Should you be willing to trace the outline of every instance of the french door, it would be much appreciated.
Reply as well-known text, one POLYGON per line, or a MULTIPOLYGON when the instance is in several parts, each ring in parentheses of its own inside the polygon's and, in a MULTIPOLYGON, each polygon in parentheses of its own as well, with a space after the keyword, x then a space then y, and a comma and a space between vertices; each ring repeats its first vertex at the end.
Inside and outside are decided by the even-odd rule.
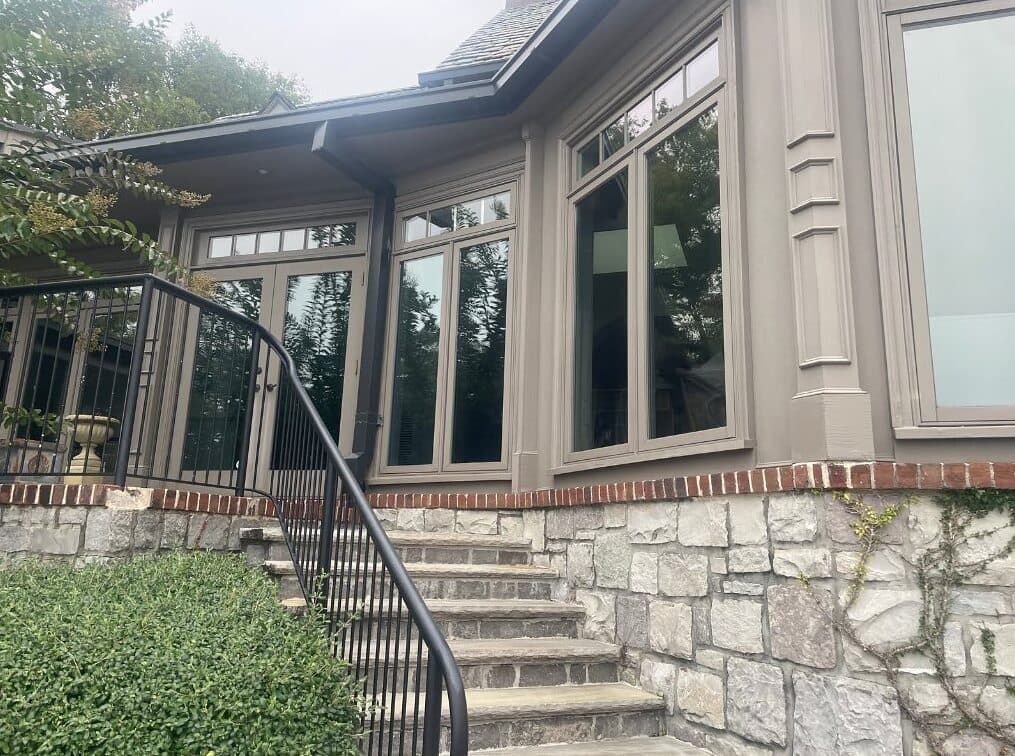
MULTIPOLYGON (((181 442, 174 444, 175 467, 183 480, 228 488, 235 486, 244 447, 246 451, 247 486, 267 490, 273 470, 300 468, 306 464, 286 441, 286 382, 281 379, 281 364, 273 352, 262 345, 254 367, 251 333, 218 317, 202 315, 187 324, 179 400, 184 429, 181 442), (253 406, 246 405, 251 369, 256 369, 253 406), (246 413, 250 411, 250 445, 243 444, 246 413)), ((361 341, 364 291, 362 257, 210 270, 206 274, 216 281, 214 298, 221 303, 261 323, 282 342, 293 358, 302 382, 344 455, 350 453, 354 428, 359 346, 361 341)))

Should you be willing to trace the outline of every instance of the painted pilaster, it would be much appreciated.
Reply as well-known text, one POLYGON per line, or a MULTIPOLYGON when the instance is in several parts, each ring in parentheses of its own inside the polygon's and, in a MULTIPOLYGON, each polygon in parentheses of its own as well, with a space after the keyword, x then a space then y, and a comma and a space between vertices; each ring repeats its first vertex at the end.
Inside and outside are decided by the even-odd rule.
POLYGON ((788 228, 793 270, 792 283, 795 307, 797 370, 797 390, 791 402, 791 427, 794 459, 871 459, 874 453, 870 397, 860 386, 855 357, 854 318, 842 173, 842 150, 837 105, 830 0, 778 0, 781 76, 785 116, 786 164, 789 203, 788 228))

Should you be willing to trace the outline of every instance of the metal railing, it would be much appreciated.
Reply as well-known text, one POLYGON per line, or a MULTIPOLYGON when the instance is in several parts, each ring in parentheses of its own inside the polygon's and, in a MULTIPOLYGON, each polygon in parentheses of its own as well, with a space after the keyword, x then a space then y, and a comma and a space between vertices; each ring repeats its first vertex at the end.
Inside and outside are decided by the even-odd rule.
POLYGON ((365 754, 436 754, 443 746, 454 756, 468 754, 467 712, 461 675, 448 645, 350 469, 310 393, 324 390, 304 360, 298 363, 279 339, 256 320, 260 292, 233 290, 213 301, 151 275, 114 277, 0 289, 0 387, 3 399, 0 440, 0 477, 57 482, 109 479, 119 485, 177 484, 182 488, 226 490, 236 495, 265 496, 273 501, 304 598, 323 612, 334 654, 347 662, 367 703, 361 749, 365 754))

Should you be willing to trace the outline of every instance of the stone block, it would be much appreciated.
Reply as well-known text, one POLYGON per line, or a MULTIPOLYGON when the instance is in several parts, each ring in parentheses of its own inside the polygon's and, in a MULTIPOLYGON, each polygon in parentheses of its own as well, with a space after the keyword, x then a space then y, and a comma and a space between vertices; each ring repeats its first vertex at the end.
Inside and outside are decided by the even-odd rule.
POLYGON ((996 663, 996 670, 995 674, 1005 676, 1015 676, 1015 624, 981 623, 976 623, 972 626, 973 644, 970 651, 972 667, 978 673, 989 673, 989 655, 986 650, 983 641, 984 632, 992 634, 995 646, 994 655, 996 663))
POLYGON ((687 659, 693 659, 693 615, 692 608, 685 604, 661 600, 654 600, 649 603, 648 625, 649 623, 648 646, 654 651, 671 656, 687 659))
POLYGON ((680 669, 677 674, 676 693, 676 706, 688 720, 717 729, 725 729, 725 692, 722 678, 718 675, 685 669, 680 669))
POLYGON ((612 594, 604 592, 583 590, 576 590, 575 600, 585 608, 584 628, 582 635, 586 638, 611 643, 615 641, 617 624, 615 598, 612 594))
POLYGON ((831 592, 798 584, 786 584, 768 587, 768 615, 772 656, 778 659, 784 659, 808 666, 820 668, 832 668, 836 666, 836 648, 834 630, 832 622, 833 601, 831 592))
POLYGON ((455 528, 456 514, 455 510, 445 509, 429 509, 423 511, 423 526, 424 530, 432 532, 443 532, 450 533, 455 532, 455 528))
POLYGON ((227 549, 229 536, 229 518, 218 515, 197 514, 192 517, 188 528, 186 544, 188 549, 197 550, 207 550, 218 551, 227 549))
POLYGON ((136 516, 135 512, 130 510, 115 510, 104 508, 96 508, 91 510, 87 519, 84 543, 84 549, 88 552, 103 554, 115 554, 130 550, 134 520, 136 516))
POLYGON ((637 551, 632 554, 630 578, 630 589, 635 593, 658 594, 658 573, 659 555, 653 552, 637 551))
POLYGON ((1005 557, 991 560, 983 571, 969 579, 967 583, 978 585, 986 585, 1008 587, 1015 587, 1015 553, 1005 557))
POLYGON ((723 671, 725 667, 725 661, 726 657, 721 653, 717 651, 709 649, 701 649, 696 652, 695 657, 695 661, 698 665, 706 667, 713 670, 723 671))
POLYGON ((485 512, 463 511, 457 511, 456 516, 455 531, 462 533, 486 535, 498 535, 498 513, 494 511, 485 512))
POLYGON ((115 488, 109 488, 106 492, 105 504, 107 508, 125 510, 142 510, 151 507, 152 489, 127 487, 123 489, 115 488))
MULTIPOLYGON (((832 493, 822 496, 825 532, 836 543, 857 546, 858 542, 853 529, 857 518, 847 510, 845 503, 832 493)), ((897 545, 904 542, 906 535, 906 516, 902 513, 882 529, 878 537, 882 543, 897 545)), ((899 505, 899 495, 868 493, 864 495, 865 504, 879 511, 890 505, 899 505)))
POLYGON ((631 505, 628 509, 627 520, 627 527, 631 543, 654 544, 668 543, 676 540, 677 532, 678 508, 677 503, 651 502, 631 505))
POLYGON ((919 591, 908 590, 872 589, 868 588, 862 591, 847 613, 847 617, 854 625, 861 640, 869 644, 897 643, 913 638, 919 630, 919 617, 921 605, 921 595, 919 591))
POLYGON ((994 616, 1010 614, 1012 603, 1011 596, 1003 593, 990 591, 979 591, 958 589, 954 591, 950 608, 954 614, 967 615, 985 615, 994 616))
POLYGON ((853 679, 824 676, 797 671, 792 675, 796 702, 794 709, 794 753, 800 756, 824 756, 835 753, 850 753, 874 756, 897 756, 903 753, 903 740, 900 715, 895 691, 890 687, 853 679))
POLYGON ((590 588, 594 586, 595 574, 593 559, 593 544, 589 542, 580 542, 576 541, 567 544, 566 577, 569 585, 586 588, 590 588))
POLYGON ((161 549, 166 550, 183 548, 186 542, 186 536, 191 515, 179 512, 165 512, 164 514, 162 534, 160 544, 161 549))
POLYGON ((629 577, 632 549, 625 530, 604 530, 596 535, 594 551, 594 562, 596 574, 596 583, 598 587, 627 589, 629 584, 629 577))
POLYGON ((28 550, 30 539, 30 528, 20 525, 10 524, 6 524, 0 527, 0 555, 7 554, 11 554, 28 550))
POLYGON ((679 542, 686 546, 728 546, 726 506, 725 501, 703 500, 691 500, 680 505, 678 533, 679 542))
POLYGON ((762 624, 762 608, 760 603, 741 599, 713 600, 710 613, 711 636, 713 645, 728 649, 745 653, 760 653, 764 651, 762 624))
POLYGON ((37 528, 30 531, 29 548, 34 554, 55 555, 73 555, 77 553, 81 545, 81 525, 70 524, 55 527, 37 528))
POLYGON ((1007 727, 1015 726, 1015 697, 1005 689, 993 686, 985 686, 980 695, 980 703, 983 709, 998 722, 1007 727))
POLYGON ((626 526, 627 522, 627 505, 605 505, 603 509, 604 519, 604 527, 609 528, 617 528, 626 526))
POLYGON ((57 518, 60 525, 67 525, 72 524, 83 525, 86 523, 89 507, 66 507, 60 506, 57 511, 57 518))
POLYGON ((425 530, 425 510, 419 509, 398 509, 397 513, 395 526, 397 530, 418 532, 425 530))
MULTIPOLYGON (((140 551, 144 552, 157 550, 161 541, 163 514, 162 510, 146 510, 138 512, 134 528, 133 547, 135 552, 140 551)), ((235 528, 231 535, 235 535, 236 546, 238 550, 238 532, 235 528)))
POLYGON ((661 594, 671 596, 703 596, 708 594, 708 558, 703 555, 695 554, 665 553, 660 555, 658 572, 659 588, 661 594))
POLYGON ((616 600, 617 632, 617 642, 623 645, 644 649, 648 647, 648 603, 647 598, 640 596, 619 595, 616 600))
POLYGON ((730 499, 729 504, 730 536, 731 543, 737 545, 765 545, 768 541, 768 533, 764 510, 764 498, 756 495, 743 495, 730 499))
POLYGON ((677 669, 675 665, 650 659, 643 659, 641 663, 639 682, 641 688, 651 693, 661 696, 666 700, 668 712, 673 713, 673 697, 677 669))
POLYGON ((728 572, 733 573, 756 573, 767 572, 771 570, 771 566, 768 547, 737 547, 730 549, 727 555, 728 572))
POLYGON ((501 514, 499 521, 499 530, 501 535, 510 538, 524 538, 524 523, 522 515, 514 516, 510 516, 501 514))
POLYGON ((727 676, 726 699, 727 725, 730 730, 751 741, 784 747, 787 742, 786 701, 784 690, 782 670, 777 666, 754 662, 730 656, 727 662, 727 676))
POLYGON ((813 540, 817 533, 817 511, 813 494, 774 494, 769 498, 768 521, 770 536, 773 541, 804 542, 813 540))
MULTIPOLYGON (((894 551, 880 550, 870 554, 867 562, 865 582, 876 582, 899 581, 906 579, 906 564, 902 557, 894 551)), ((835 553, 835 567, 838 574, 848 578, 854 577, 856 568, 860 557, 860 552, 850 551, 835 553)))
POLYGON ((709 568, 712 573, 719 575, 724 575, 728 574, 727 562, 725 556, 709 556, 709 568))
POLYGON ((943 644, 944 648, 944 660, 946 669, 951 676, 962 676, 966 674, 967 666, 962 624, 958 622, 946 622, 944 630, 943 644))
POLYGON ((543 551, 545 547, 545 522, 546 516, 544 510, 527 510, 522 512, 523 529, 524 537, 530 540, 532 551, 543 551))
POLYGON ((798 549, 775 549, 773 560, 773 570, 776 574, 789 577, 800 577, 809 578, 830 577, 832 573, 831 552, 827 549, 796 548, 798 549))
POLYGON ((764 587, 762 584, 739 581, 723 581, 722 585, 722 589, 724 593, 752 596, 760 596, 764 594, 764 587))

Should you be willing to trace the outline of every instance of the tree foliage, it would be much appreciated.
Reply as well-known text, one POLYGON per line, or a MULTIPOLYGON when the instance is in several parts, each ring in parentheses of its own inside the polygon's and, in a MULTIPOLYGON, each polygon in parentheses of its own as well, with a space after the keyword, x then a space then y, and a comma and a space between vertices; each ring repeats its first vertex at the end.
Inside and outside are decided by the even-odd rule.
POLYGON ((275 90, 298 102, 306 99, 305 87, 298 79, 277 74, 262 63, 252 63, 224 51, 219 44, 188 27, 179 42, 171 43, 165 33, 170 14, 163 14, 145 23, 134 23, 131 13, 146 0, 0 0, 0 118, 70 137, 90 139, 183 126, 260 108, 275 90))

